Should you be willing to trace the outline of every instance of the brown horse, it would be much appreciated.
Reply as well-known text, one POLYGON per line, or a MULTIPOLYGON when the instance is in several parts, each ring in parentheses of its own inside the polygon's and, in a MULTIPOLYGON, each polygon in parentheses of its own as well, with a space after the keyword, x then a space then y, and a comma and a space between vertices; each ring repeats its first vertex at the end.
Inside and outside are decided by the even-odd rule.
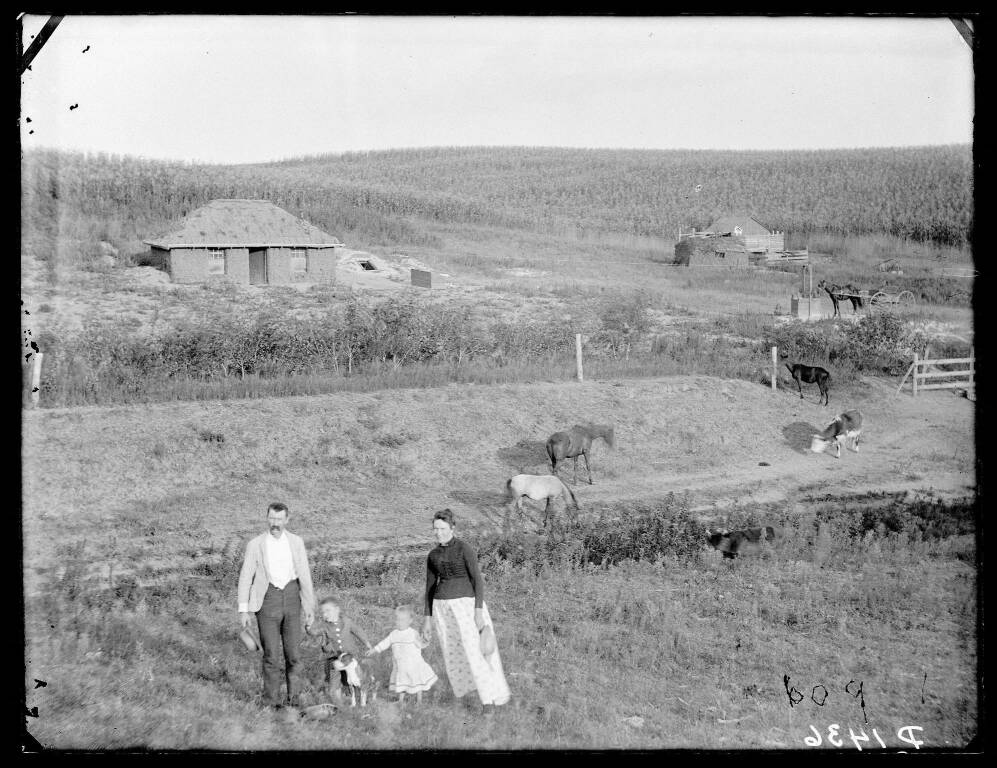
POLYGON ((852 283, 848 283, 841 289, 849 292, 838 298, 846 298, 851 302, 853 309, 853 313, 858 312, 859 309, 863 308, 863 303, 861 295, 859 295, 859 289, 855 287, 852 283))
POLYGON ((826 281, 822 280, 818 282, 818 288, 827 292, 832 302, 833 308, 833 316, 836 317, 840 315, 839 308, 839 301, 841 288, 835 284, 828 284, 826 281))
POLYGON ((611 448, 615 447, 614 427, 610 425, 592 425, 576 425, 567 431, 556 432, 550 436, 546 443, 546 450, 551 463, 552 474, 557 475, 557 463, 567 458, 572 458, 574 463, 574 475, 573 482, 577 484, 577 461, 579 454, 584 458, 589 484, 593 484, 590 471, 588 457, 593 441, 602 438, 611 448))
POLYGON ((818 288, 822 289, 827 292, 831 299, 833 306, 833 316, 840 316, 839 305, 839 301, 850 301, 854 312, 863 307, 862 298, 858 294, 858 289, 851 284, 841 286, 821 280, 818 284, 818 288))

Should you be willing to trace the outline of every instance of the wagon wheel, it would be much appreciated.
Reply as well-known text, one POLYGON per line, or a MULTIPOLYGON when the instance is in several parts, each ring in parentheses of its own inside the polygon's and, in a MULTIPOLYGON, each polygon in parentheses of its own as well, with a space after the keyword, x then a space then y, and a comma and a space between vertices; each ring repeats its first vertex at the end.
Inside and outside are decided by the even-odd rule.
POLYGON ((889 295, 882 291, 876 291, 871 297, 869 301, 872 306, 880 306, 892 303, 890 295, 889 295))
POLYGON ((914 294, 909 290, 903 290, 896 298, 896 302, 906 307, 912 306, 915 302, 914 294))

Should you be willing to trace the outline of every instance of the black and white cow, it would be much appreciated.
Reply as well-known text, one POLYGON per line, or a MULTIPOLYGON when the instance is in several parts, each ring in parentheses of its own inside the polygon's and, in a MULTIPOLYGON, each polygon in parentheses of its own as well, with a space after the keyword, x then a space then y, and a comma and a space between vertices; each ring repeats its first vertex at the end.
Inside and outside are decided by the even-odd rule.
POLYGON ((859 453, 859 440, 863 424, 863 416, 859 410, 848 410, 834 417, 820 434, 814 434, 812 438, 811 449, 814 453, 823 453, 833 442, 835 453, 835 458, 840 458, 840 445, 845 442, 846 438, 850 438, 852 442, 852 450, 859 453))
POLYGON ((757 552, 764 542, 774 542, 780 537, 780 530, 772 526, 762 526, 741 530, 729 531, 725 529, 716 532, 706 529, 708 543, 716 549, 722 552, 724 558, 735 558, 740 554, 751 554, 757 552))

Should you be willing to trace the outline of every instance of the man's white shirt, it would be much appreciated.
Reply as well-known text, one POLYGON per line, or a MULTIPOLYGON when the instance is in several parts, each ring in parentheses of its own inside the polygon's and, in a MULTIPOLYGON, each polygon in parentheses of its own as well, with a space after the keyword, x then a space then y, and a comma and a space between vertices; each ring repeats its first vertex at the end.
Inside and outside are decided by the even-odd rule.
MULTIPOLYGON (((280 537, 276 539, 268 533, 264 539, 264 556, 271 583, 277 588, 282 589, 291 581, 297 578, 291 552, 289 537, 282 531, 280 537)), ((248 612, 249 608, 248 604, 239 604, 239 612, 248 612)))
POLYGON ((296 578, 289 539, 282 530, 280 537, 276 539, 268 534, 265 538, 265 556, 271 584, 282 590, 292 579, 296 578))

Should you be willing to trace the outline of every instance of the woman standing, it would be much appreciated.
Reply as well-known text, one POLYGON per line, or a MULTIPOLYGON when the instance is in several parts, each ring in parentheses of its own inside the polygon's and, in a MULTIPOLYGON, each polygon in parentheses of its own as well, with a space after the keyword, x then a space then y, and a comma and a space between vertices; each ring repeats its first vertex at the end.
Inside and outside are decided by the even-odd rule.
POLYGON ((426 615, 423 632, 427 639, 431 638, 434 625, 440 643, 447 675, 455 697, 460 698, 475 689, 486 712, 493 711, 493 706, 508 703, 510 695, 497 647, 486 656, 482 654, 480 633, 487 627, 494 629, 484 599, 484 585, 478 566, 476 553, 470 545, 454 536, 455 517, 448 508, 435 514, 433 520, 434 533, 439 545, 430 552, 427 561, 426 615))

